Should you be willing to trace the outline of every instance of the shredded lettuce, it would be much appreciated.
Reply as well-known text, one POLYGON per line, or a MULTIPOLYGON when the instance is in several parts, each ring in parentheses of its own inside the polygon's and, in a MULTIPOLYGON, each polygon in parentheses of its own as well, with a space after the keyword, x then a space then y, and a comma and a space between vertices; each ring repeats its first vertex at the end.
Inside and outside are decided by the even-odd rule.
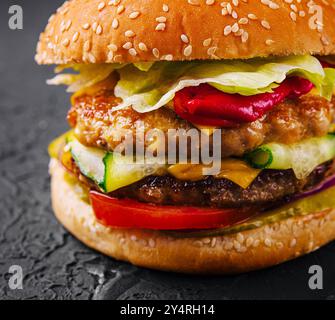
POLYGON ((105 79, 116 70, 120 79, 115 88, 115 95, 124 101, 114 110, 126 108, 131 106, 137 111, 141 113, 155 110, 169 103, 174 97, 176 93, 186 87, 195 86, 207 83, 226 93, 243 95, 247 96, 270 92, 285 80, 287 76, 299 76, 309 80, 314 84, 321 96, 330 99, 332 95, 335 82, 335 69, 328 68, 324 69, 317 58, 305 54, 304 56, 275 57, 266 59, 234 60, 201 61, 179 62, 158 62, 154 63, 146 62, 131 64, 95 64, 63 66, 55 71, 61 71, 67 68, 71 68, 80 74, 61 74, 48 81, 49 84, 64 84, 69 86, 68 92, 76 92, 91 86, 105 79))
POLYGON ((105 80, 111 73, 119 68, 121 68, 125 65, 117 64, 77 64, 75 65, 68 65, 57 67, 55 70, 56 73, 60 73, 66 69, 70 69, 79 73, 65 74, 60 74, 52 79, 47 81, 47 84, 52 85, 67 85, 68 87, 67 92, 76 92, 87 88, 92 86, 101 81, 105 80))
POLYGON ((335 80, 335 73, 332 69, 324 70, 317 58, 308 55, 266 59, 255 59, 244 61, 232 60, 226 61, 166 62, 160 62, 153 65, 149 71, 143 72, 130 65, 119 70, 120 80, 115 88, 116 96, 122 98, 124 102, 115 109, 120 109, 132 106, 137 112, 147 112, 155 110, 165 105, 173 99, 176 93, 186 87, 197 86, 203 83, 207 83, 226 93, 239 94, 248 96, 266 92, 270 92, 290 75, 297 75, 309 80, 313 83, 321 95, 327 99, 331 98, 335 80))

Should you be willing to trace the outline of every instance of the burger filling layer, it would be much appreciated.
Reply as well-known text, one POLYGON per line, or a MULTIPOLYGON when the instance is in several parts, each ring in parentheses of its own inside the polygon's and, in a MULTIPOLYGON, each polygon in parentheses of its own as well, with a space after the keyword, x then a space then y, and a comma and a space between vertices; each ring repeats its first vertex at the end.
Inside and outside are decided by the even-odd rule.
POLYGON ((296 202, 298 197, 309 197, 335 185, 334 170, 335 147, 333 90, 335 82, 335 70, 330 64, 324 65, 313 56, 295 56, 291 57, 239 61, 142 63, 133 65, 82 65, 62 66, 58 71, 68 68, 74 69, 79 74, 61 74, 49 82, 53 84, 67 84, 74 93, 68 119, 73 130, 56 140, 50 147, 51 154, 91 192, 92 205, 99 220, 112 227, 135 227, 164 230, 183 229, 224 229, 254 218, 255 212, 263 214, 296 202), (212 157, 219 152, 214 161, 217 169, 214 174, 209 174, 209 163, 205 162, 200 155, 204 149, 212 157), (178 133, 174 150, 179 156, 170 161, 169 139, 171 130, 178 133), (135 151, 130 158, 126 151, 131 149, 137 151, 139 141, 144 155, 140 160, 135 151), (194 143, 189 138, 189 131, 208 138, 194 143), (194 150, 198 150, 198 157, 193 157, 194 150), (153 130, 161 135, 149 135, 153 130), (186 157, 181 160, 181 152, 186 157), (122 210, 125 217, 119 215, 122 210))

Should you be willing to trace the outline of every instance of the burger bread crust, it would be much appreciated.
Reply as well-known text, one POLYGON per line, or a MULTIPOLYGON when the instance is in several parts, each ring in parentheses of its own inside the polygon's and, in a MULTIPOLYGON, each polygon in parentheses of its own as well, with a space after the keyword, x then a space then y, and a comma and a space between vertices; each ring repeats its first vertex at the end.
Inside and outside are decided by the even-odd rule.
POLYGON ((313 55, 328 55, 335 54, 335 30, 333 23, 335 12, 335 5, 332 1, 314 0, 301 3, 292 4, 287 1, 231 1, 224 4, 217 0, 144 0, 140 1, 128 0, 72 0, 65 3, 50 19, 45 31, 41 35, 37 50, 36 61, 41 64, 98 63, 131 63, 140 61, 214 59, 243 59, 260 57, 312 54, 313 55))
POLYGON ((294 217, 269 225, 231 235, 202 238, 174 238, 158 231, 115 229, 105 227, 96 220, 91 206, 80 198, 73 187, 65 180, 65 171, 57 160, 52 160, 50 166, 52 181, 52 201, 54 210, 59 221, 76 237, 90 247, 107 255, 140 266, 159 270, 198 274, 229 274, 240 273, 272 266, 308 253, 335 239, 335 209, 318 212, 304 216, 294 217))

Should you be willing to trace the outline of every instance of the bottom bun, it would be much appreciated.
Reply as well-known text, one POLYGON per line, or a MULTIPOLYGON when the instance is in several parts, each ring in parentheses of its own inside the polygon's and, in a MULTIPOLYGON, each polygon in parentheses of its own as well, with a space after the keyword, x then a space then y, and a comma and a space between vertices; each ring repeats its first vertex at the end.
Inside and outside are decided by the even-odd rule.
POLYGON ((90 247, 116 259, 126 261, 138 266, 167 271, 198 274, 228 274, 239 273, 269 267, 308 253, 317 249, 335 238, 335 209, 331 209, 304 216, 294 217, 269 225, 231 235, 202 238, 174 238, 157 231, 119 229, 109 228, 102 225, 96 220, 91 205, 80 198, 79 194, 71 184, 65 178, 66 172, 57 161, 52 160, 50 167, 52 178, 52 200, 55 213, 60 222, 76 237, 90 247))

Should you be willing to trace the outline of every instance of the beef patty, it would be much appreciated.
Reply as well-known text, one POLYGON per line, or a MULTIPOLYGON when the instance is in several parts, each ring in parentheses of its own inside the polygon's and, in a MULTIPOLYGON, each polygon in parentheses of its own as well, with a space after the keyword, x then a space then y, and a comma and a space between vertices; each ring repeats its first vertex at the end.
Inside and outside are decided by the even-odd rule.
MULTIPOLYGON (((233 156, 241 156, 246 152, 250 151, 265 143, 272 142, 284 143, 288 144, 297 142, 310 137, 322 136, 327 133, 334 118, 334 112, 335 98, 330 102, 321 97, 309 94, 294 100, 287 100, 279 104, 264 117, 254 122, 243 124, 236 128, 226 128, 222 130, 221 146, 222 158, 233 156)), ((73 105, 68 115, 69 124, 74 127, 78 139, 85 145, 97 147, 112 151, 120 144, 120 132, 124 129, 129 129, 133 136, 136 137, 136 121, 143 121, 144 131, 156 128, 161 130, 166 134, 169 129, 183 129, 188 130, 194 128, 191 123, 178 117, 172 109, 166 107, 147 113, 141 114, 130 108, 113 112, 113 107, 120 103, 113 95, 112 91, 105 90, 93 95, 85 95, 75 98, 73 105)))
POLYGON ((334 164, 330 162, 317 167, 306 179, 298 180, 295 176, 292 170, 264 170, 248 188, 244 189, 227 179, 216 179, 213 177, 208 177, 204 180, 192 182, 190 181, 182 181, 170 176, 151 176, 137 183, 111 193, 111 196, 119 198, 129 198, 144 202, 162 205, 180 205, 193 206, 216 207, 240 207, 258 205, 266 207, 289 196, 303 192, 318 184, 329 175, 335 172, 334 164))
MULTIPOLYGON (((319 183, 327 177, 335 173, 335 161, 331 161, 317 167, 307 178, 300 180, 296 178, 292 170, 263 170, 260 174, 248 188, 244 189, 228 179, 216 179, 212 176, 199 181, 182 181, 168 175, 162 176, 150 176, 136 183, 110 193, 110 196, 118 198, 129 198, 143 202, 161 205, 175 205, 209 207, 235 208, 247 206, 258 206, 267 207, 282 201, 287 197, 306 191, 319 183)), ((65 164, 66 168, 79 178, 80 181, 91 189, 99 190, 95 183, 88 179, 81 174, 73 159, 65 164)))

